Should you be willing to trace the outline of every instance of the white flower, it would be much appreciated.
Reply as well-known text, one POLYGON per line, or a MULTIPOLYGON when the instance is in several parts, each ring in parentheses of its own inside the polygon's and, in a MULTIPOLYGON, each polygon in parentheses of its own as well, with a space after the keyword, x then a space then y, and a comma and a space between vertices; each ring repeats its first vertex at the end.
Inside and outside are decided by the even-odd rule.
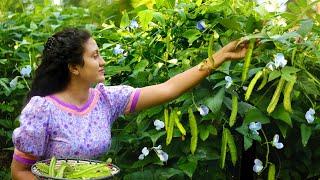
POLYGON ((271 19, 270 24, 273 26, 286 27, 287 26, 286 19, 282 18, 281 16, 277 16, 276 18, 271 19))
POLYGON ((157 150, 161 150, 162 146, 160 145, 156 146, 158 147, 153 147, 153 149, 157 150))
POLYGON ((281 53, 277 53, 274 59, 275 63, 275 67, 278 68, 279 67, 283 68, 287 63, 287 60, 285 60, 284 55, 281 53))
POLYGON ((315 114, 315 110, 312 108, 311 108, 305 113, 305 117, 307 121, 310 125, 311 122, 312 124, 315 118, 314 116, 315 114))
POLYGON ((138 158, 139 160, 143 160, 145 156, 143 155, 145 154, 140 154, 138 158))
POLYGON ((124 50, 124 49, 121 48, 121 45, 117 44, 113 51, 114 54, 117 55, 119 54, 123 54, 124 50))
POLYGON ((154 121, 154 125, 156 128, 156 130, 162 130, 160 129, 164 128, 164 122, 157 119, 157 120, 154 121))
POLYGON ((30 65, 26 65, 28 66, 23 67, 20 71, 21 76, 26 77, 30 77, 31 70, 32 70, 30 65))
POLYGON ((233 81, 231 77, 229 76, 225 76, 226 85, 225 86, 227 89, 232 85, 233 81))
POLYGON ((255 159, 254 162, 253 171, 257 173, 259 173, 263 168, 263 164, 259 159, 255 159))
POLYGON ((15 77, 15 78, 11 80, 9 84, 12 89, 14 89, 16 87, 18 79, 18 76, 15 77))
POLYGON ((242 88, 245 92, 246 91, 248 87, 247 86, 243 86, 242 88))
POLYGON ((177 64, 178 60, 179 59, 172 59, 167 61, 172 64, 177 64))
POLYGON ((142 154, 145 156, 147 156, 149 153, 149 151, 147 147, 144 147, 142 150, 142 154))
POLYGON ((198 110, 200 113, 200 115, 204 116, 208 114, 209 112, 209 108, 207 106, 203 105, 201 105, 198 109, 198 110))
POLYGON ((272 145, 276 147, 278 149, 282 149, 284 147, 283 143, 279 142, 279 135, 277 134, 275 134, 273 138, 272 145))
POLYGON ((159 157, 162 162, 166 162, 168 159, 168 154, 162 150, 160 149, 161 150, 156 150, 156 153, 158 157, 159 157))
POLYGON ((270 62, 265 66, 272 71, 275 69, 275 63, 274 62, 270 62))
POLYGON ((198 21, 196 25, 196 28, 200 30, 201 31, 205 30, 206 29, 206 25, 204 20, 200 20, 202 21, 198 21))
POLYGON ((262 127, 260 122, 251 122, 249 125, 249 129, 251 130, 253 134, 259 135, 258 129, 259 131, 261 128, 262 127))
POLYGON ((139 27, 139 25, 136 20, 131 20, 129 27, 132 29, 135 29, 139 27))
POLYGON ((258 5, 264 7, 264 9, 268 12, 282 12, 286 11, 286 2, 289 0, 257 0, 258 5))

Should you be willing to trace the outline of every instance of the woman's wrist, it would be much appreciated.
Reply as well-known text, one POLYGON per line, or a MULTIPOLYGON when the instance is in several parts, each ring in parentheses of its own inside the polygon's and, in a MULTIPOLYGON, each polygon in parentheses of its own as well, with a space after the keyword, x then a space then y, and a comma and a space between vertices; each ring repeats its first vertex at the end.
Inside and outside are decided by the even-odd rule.
POLYGON ((212 69, 215 69, 219 67, 225 60, 225 59, 221 54, 217 53, 212 56, 212 61, 214 62, 211 62, 212 66, 212 69))

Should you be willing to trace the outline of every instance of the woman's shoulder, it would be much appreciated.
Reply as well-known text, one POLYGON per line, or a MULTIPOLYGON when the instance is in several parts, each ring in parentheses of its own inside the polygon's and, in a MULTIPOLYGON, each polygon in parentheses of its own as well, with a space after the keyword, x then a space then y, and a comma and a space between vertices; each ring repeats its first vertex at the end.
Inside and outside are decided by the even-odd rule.
POLYGON ((26 105, 23 109, 22 112, 26 112, 35 111, 35 112, 46 111, 48 110, 48 103, 46 98, 45 97, 37 96, 33 96, 26 105))

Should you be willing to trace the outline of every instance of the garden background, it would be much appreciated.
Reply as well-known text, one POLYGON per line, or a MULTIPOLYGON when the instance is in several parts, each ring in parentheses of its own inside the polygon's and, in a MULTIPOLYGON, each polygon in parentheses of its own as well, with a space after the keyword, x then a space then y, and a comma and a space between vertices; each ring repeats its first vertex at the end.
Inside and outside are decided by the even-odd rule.
POLYGON ((0 161, 0 179, 10 179, 10 168, 13 146, 11 138, 13 130, 19 125, 18 117, 24 102, 25 95, 29 89, 34 72, 39 62, 44 43, 52 34, 66 27, 77 27, 89 29, 99 45, 101 54, 107 63, 105 68, 107 85, 127 84, 136 88, 164 82, 175 75, 196 65, 230 41, 241 38, 251 42, 252 55, 247 54, 246 61, 226 62, 195 88, 173 101, 132 115, 120 117, 113 126, 112 146, 109 152, 103 156, 101 160, 111 159, 122 169, 119 179, 238 179, 242 177, 279 179, 314 179, 320 177, 320 97, 320 18, 315 0, 261 0, 257 1, 235 0, 114 0, 66 0, 62 1, 40 0, 1 0, 0 5, 0 161), (161 144, 162 154, 157 149, 161 144), (165 122, 165 127, 161 128, 162 122, 165 122))

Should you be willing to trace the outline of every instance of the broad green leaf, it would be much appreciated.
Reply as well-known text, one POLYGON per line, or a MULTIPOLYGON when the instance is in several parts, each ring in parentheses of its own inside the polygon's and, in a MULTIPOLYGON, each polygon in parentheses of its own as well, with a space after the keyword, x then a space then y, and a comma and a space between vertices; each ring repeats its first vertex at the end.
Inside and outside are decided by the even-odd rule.
POLYGON ((199 136, 203 142, 204 141, 209 137, 209 128, 208 130, 207 126, 201 124, 198 128, 199 128, 199 136))
POLYGON ((201 36, 201 32, 198 30, 194 29, 190 29, 186 31, 181 35, 184 37, 188 39, 189 45, 190 45, 197 39, 201 36))
POLYGON ((275 122, 277 125, 283 137, 286 138, 287 135, 288 125, 280 121, 275 121, 275 122))
POLYGON ((106 69, 105 74, 108 76, 112 76, 116 74, 118 74, 124 71, 131 71, 131 68, 128 66, 107 66, 106 69))
POLYGON ((154 129, 154 130, 149 131, 147 132, 143 132, 142 136, 144 136, 149 137, 152 141, 154 146, 155 145, 156 145, 157 140, 161 137, 167 133, 164 131, 158 130, 160 131, 158 131, 154 129))
POLYGON ((145 11, 140 11, 138 14, 141 26, 145 31, 148 27, 148 24, 152 21, 153 17, 153 11, 151 10, 143 10, 145 11))
POLYGON ((269 82, 281 76, 281 72, 276 70, 272 71, 269 75, 268 82, 269 82))
POLYGON ((276 119, 280 120, 284 122, 292 128, 293 127, 292 124, 290 113, 285 110, 282 103, 281 105, 280 103, 279 107, 278 105, 274 112, 272 112, 271 116, 276 119))
POLYGON ((302 143, 304 147, 306 146, 310 137, 312 133, 312 128, 304 124, 301 124, 300 129, 301 133, 301 137, 302 143))
POLYGON ((146 60, 142 60, 135 65, 133 73, 135 74, 139 72, 144 71, 147 66, 148 66, 149 62, 146 60))
POLYGON ((179 165, 179 167, 187 176, 188 174, 188 177, 192 178, 194 172, 195 172, 197 165, 197 161, 188 161, 184 163, 179 165))
POLYGON ((123 28, 121 29, 128 27, 130 23, 129 17, 126 11, 123 11, 121 20, 120 24, 120 28, 123 28))
POLYGON ((269 118, 262 112, 258 109, 256 108, 252 108, 254 109, 250 109, 245 115, 243 124, 247 125, 251 122, 260 122, 262 124, 266 124, 270 122, 269 118))
POLYGON ((313 25, 313 21, 310 19, 305 19, 307 20, 302 20, 300 26, 301 27, 297 30, 297 34, 298 33, 302 36, 304 37, 305 36, 312 30, 313 25))
POLYGON ((247 150, 252 146, 252 141, 253 143, 252 139, 248 138, 249 137, 244 136, 244 149, 247 150))
POLYGON ((296 73, 300 71, 300 69, 290 66, 285 66, 285 67, 281 69, 281 73, 284 74, 290 74, 288 75, 296 73))
POLYGON ((168 168, 164 169, 165 168, 159 168, 161 169, 157 169, 155 175, 157 176, 158 174, 160 178, 167 179, 171 178, 171 177, 176 175, 183 174, 183 172, 181 170, 172 168, 168 168))
POLYGON ((204 104, 208 106, 211 111, 215 114, 219 112, 221 108, 222 103, 224 98, 225 91, 224 88, 221 88, 214 97, 209 97, 209 98, 205 100, 204 104))
POLYGON ((154 12, 153 15, 154 18, 158 21, 161 26, 165 26, 165 22, 166 23, 164 18, 162 14, 163 13, 158 12, 154 12))
POLYGON ((145 171, 139 171, 132 173, 128 174, 124 176, 124 180, 138 180, 136 179, 143 180, 148 180, 153 179, 153 172, 151 170, 147 170, 145 171))

